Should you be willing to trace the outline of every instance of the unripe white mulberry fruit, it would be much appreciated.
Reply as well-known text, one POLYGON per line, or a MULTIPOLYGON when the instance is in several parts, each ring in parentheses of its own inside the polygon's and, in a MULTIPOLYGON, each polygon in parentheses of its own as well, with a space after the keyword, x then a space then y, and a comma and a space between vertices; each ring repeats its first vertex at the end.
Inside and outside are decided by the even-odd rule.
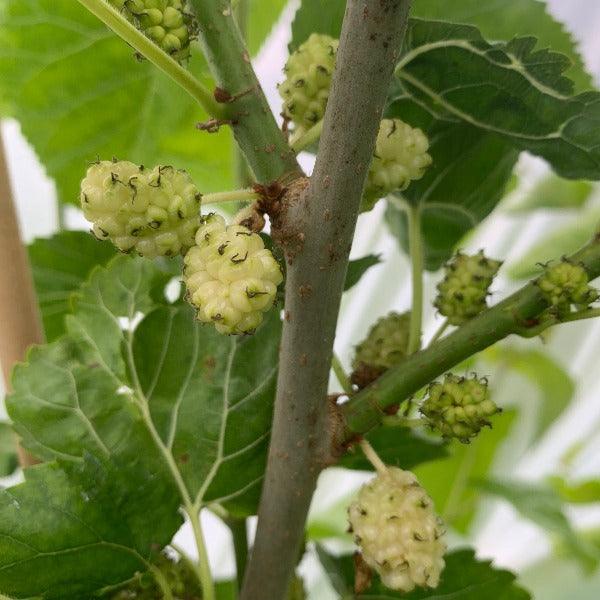
POLYGON ((482 427, 491 426, 490 418, 501 411, 490 397, 486 378, 479 379, 475 376, 468 378, 447 374, 442 382, 434 382, 429 386, 427 395, 421 406, 420 411, 426 419, 431 427, 437 429, 446 438, 456 438, 466 444, 481 431, 482 427))
POLYGON ((202 322, 214 324, 218 332, 225 334, 241 334, 252 333, 262 322, 264 313, 272 307, 276 296, 277 287, 283 279, 281 268, 269 249, 265 248, 262 238, 242 225, 227 226, 223 218, 213 213, 204 217, 196 235, 196 244, 189 250, 184 259, 185 266, 184 275, 188 301, 198 309, 197 318, 202 322))
POLYGON ((187 173, 169 166, 157 166, 150 170, 127 161, 101 161, 90 166, 81 184, 81 204, 85 218, 93 223, 93 233, 99 240, 109 239, 123 252, 135 251, 142 256, 149 258, 160 256, 173 256, 184 252, 194 244, 194 236, 200 221, 199 215, 201 195, 187 173))
POLYGON ((598 290, 589 285, 589 276, 583 265, 572 262, 564 257, 560 262, 546 267, 545 271, 536 283, 553 309, 560 314, 569 314, 572 304, 579 308, 584 308, 597 301, 599 297, 598 290))
POLYGON ((133 24, 167 53, 180 62, 189 57, 190 53, 190 43, 197 33, 197 25, 184 0, 108 0, 116 8, 133 24))
POLYGON ((279 94, 283 100, 283 115, 294 123, 296 133, 300 134, 313 126, 323 118, 329 94, 338 45, 339 41, 327 35, 314 33, 296 51, 291 54, 284 68, 286 79, 278 87, 279 94))
POLYGON ((378 133, 373 157, 368 174, 363 200, 363 210, 370 210, 378 199, 393 191, 401 191, 407 188, 412 181, 420 179, 432 162, 432 157, 428 154, 429 144, 428 138, 421 129, 414 128, 399 119, 382 119, 378 133))
POLYGON ((449 324, 460 325, 476 316, 487 308, 487 298, 491 284, 503 262, 494 260, 485 256, 482 250, 474 255, 468 255, 458 252, 445 266, 445 278, 437 285, 438 293, 434 305, 442 315, 447 316, 449 324))
POLYGON ((408 592, 417 587, 437 588, 444 565, 446 546, 443 540, 444 528, 434 509, 432 500, 412 473, 395 467, 387 467, 385 471, 379 472, 376 477, 361 488, 356 501, 352 503, 348 510, 350 526, 356 542, 361 549, 364 561, 380 574, 383 584, 392 589, 408 592))

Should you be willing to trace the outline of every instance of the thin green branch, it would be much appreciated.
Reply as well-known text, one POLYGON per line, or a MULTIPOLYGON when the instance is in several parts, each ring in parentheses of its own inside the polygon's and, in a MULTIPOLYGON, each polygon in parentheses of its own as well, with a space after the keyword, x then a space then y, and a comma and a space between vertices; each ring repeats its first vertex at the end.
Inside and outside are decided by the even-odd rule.
POLYGON ((233 542, 237 577, 238 589, 240 589, 242 584, 247 562, 248 554, 248 548, 247 525, 245 518, 228 517, 224 521, 230 530, 233 542))
POLYGON ((103 22, 114 32, 148 60, 152 63, 192 96, 206 111, 210 115, 214 117, 220 117, 224 115, 224 108, 217 103, 210 91, 189 72, 126 19, 120 12, 105 0, 78 0, 82 5, 103 22))
POLYGON ((216 594, 208 557, 208 554, 202 529, 199 512, 192 506, 186 506, 185 511, 189 519, 192 529, 198 553, 198 565, 203 595, 203 600, 216 600, 216 594))
POLYGON ((257 200, 261 196, 252 189, 243 189, 224 192, 220 192, 209 194, 202 195, 201 204, 203 205, 227 202, 249 202, 257 200))
POLYGON ((418 351, 421 346, 423 311, 423 284, 424 262, 423 243, 421 225, 421 212, 419 206, 406 203, 406 208, 408 221, 409 245, 411 264, 412 296, 412 303, 410 323, 409 338, 407 353, 411 354, 418 351))
POLYGON ((556 315, 550 312, 544 315, 539 321, 537 325, 529 327, 518 327, 514 332, 522 337, 529 338, 537 337, 551 327, 569 322, 573 322, 595 318, 600 316, 600 308, 590 308, 574 312, 567 315, 556 315))
POLYGON ((346 373, 340 360, 338 356, 334 352, 332 356, 332 363, 331 361, 332 368, 344 392, 349 395, 353 393, 353 388, 350 379, 346 373))
POLYGON ((311 128, 299 135, 292 135, 289 142, 292 149, 297 153, 307 148, 319 140, 323 127, 323 120, 320 120, 311 128))
POLYGON ((163 595, 163 600, 174 600, 171 588, 165 576, 155 565, 151 565, 150 570, 163 595))
MULTIPOLYGON (((527 330, 534 330, 539 324, 540 317, 548 310, 548 304, 538 286, 532 281, 497 305, 490 308, 424 350, 408 357, 398 365, 390 369, 373 384, 354 395, 341 409, 346 422, 348 440, 359 434, 363 434, 379 424, 385 408, 402 401, 436 378, 462 361, 514 333, 521 335, 527 330)), ((600 275, 600 233, 585 247, 570 257, 573 262, 581 263, 586 269, 591 281, 600 275)), ((598 308, 583 312, 586 319, 597 315, 598 308)), ((575 312, 569 320, 577 320, 583 316, 575 312)))
POLYGON ((292 150, 289 147, 271 112, 261 87, 253 70, 249 54, 239 29, 229 0, 190 0, 195 11, 200 29, 200 41, 212 72, 219 87, 230 96, 230 101, 223 105, 226 119, 230 120, 235 138, 244 154, 248 165, 258 181, 265 183, 280 179, 285 175, 290 180, 303 175, 292 150))
POLYGON ((432 337, 429 342, 429 345, 431 345, 437 341, 443 336, 447 329, 450 325, 449 321, 446 318, 436 331, 432 337))

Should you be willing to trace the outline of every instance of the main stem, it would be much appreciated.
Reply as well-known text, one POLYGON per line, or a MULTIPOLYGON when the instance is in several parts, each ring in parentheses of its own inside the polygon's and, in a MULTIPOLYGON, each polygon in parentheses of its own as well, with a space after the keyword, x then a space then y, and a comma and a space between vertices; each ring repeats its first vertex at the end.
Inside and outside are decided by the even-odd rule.
POLYGON ((409 2, 405 0, 382 0, 366 3, 361 0, 350 0, 347 4, 330 96, 325 116, 319 151, 308 191, 289 203, 278 227, 278 238, 300 241, 285 250, 288 261, 284 321, 277 391, 269 457, 259 511, 258 529, 242 592, 242 600, 284 600, 303 536, 306 517, 319 472, 333 460, 327 389, 335 329, 351 245, 366 175, 370 163, 393 68, 396 63, 406 25, 409 2))
POLYGON ((419 350, 421 346, 422 327, 423 315, 423 276, 424 266, 423 245, 421 227, 421 211, 419 206, 406 203, 406 207, 408 220, 409 244, 411 264, 412 290, 412 303, 410 323, 409 338, 407 353, 411 354, 419 350))

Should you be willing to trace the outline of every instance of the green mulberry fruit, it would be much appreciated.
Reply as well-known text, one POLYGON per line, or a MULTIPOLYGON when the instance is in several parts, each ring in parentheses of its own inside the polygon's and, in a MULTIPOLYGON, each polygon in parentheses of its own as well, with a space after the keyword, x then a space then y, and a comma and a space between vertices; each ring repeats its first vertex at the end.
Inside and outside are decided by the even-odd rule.
POLYGON ((133 24, 167 53, 180 62, 188 58, 190 54, 190 43, 197 33, 197 28, 194 18, 187 10, 186 2, 182 0, 108 0, 117 9, 133 24))
POLYGON ((582 309, 599 299, 599 292, 589 285, 589 278, 586 270, 582 265, 571 262, 566 258, 557 264, 547 267, 544 273, 537 281, 538 286, 551 306, 561 314, 568 314, 572 304, 582 309))
POLYGON ((392 312, 377 321, 370 329, 366 337, 356 348, 353 363, 352 381, 361 388, 366 386, 388 369, 398 363, 406 356, 408 347, 411 312, 402 313, 392 312))
MULTIPOLYGON (((184 560, 176 562, 162 553, 154 565, 159 569, 173 594, 174 600, 201 600, 202 596, 201 590, 196 576, 184 560)), ((161 600, 164 596, 163 592, 157 584, 152 573, 147 572, 137 576, 123 587, 109 596, 111 600, 161 600)))
POLYGON ((262 322, 264 313, 272 307, 276 296, 277 287, 283 280, 281 268, 269 249, 265 248, 262 238, 242 225, 226 225, 222 217, 213 213, 202 218, 202 223, 196 235, 196 245, 189 250, 184 259, 185 266, 184 277, 189 302, 198 309, 197 318, 202 322, 214 324, 218 332, 225 334, 241 334, 252 333, 262 322))
POLYGON ((366 563, 379 574, 384 584, 391 589, 408 592, 417 587, 437 588, 445 564, 444 557, 446 546, 443 540, 444 531, 441 521, 435 512, 432 500, 412 473, 395 467, 388 467, 384 472, 380 472, 376 477, 361 488, 357 498, 348 509, 350 529, 366 563))
POLYGON ((432 157, 428 154, 429 144, 428 138, 421 129, 414 128, 399 119, 382 119, 376 141, 375 150, 368 174, 363 197, 363 210, 370 210, 378 199, 393 191, 401 191, 406 189, 412 181, 420 179, 432 162, 432 157))
POLYGON ((283 100, 283 116, 294 123, 296 133, 300 134, 309 129, 323 118, 329 94, 339 41, 327 35, 314 33, 297 50, 290 55, 284 69, 287 78, 278 87, 279 94, 283 100))
POLYGON ((447 317, 449 323, 453 325, 460 325, 476 316, 487 308, 487 297, 489 293, 489 288, 502 263, 484 256, 483 250, 475 255, 469 255, 457 253, 453 259, 445 265, 446 276, 437 286, 438 294, 434 304, 441 314, 447 317))
POLYGON ((153 258, 157 256, 173 256, 184 252, 194 244, 194 237, 200 221, 199 215, 201 195, 187 173, 169 166, 158 166, 148 169, 127 161, 101 161, 90 166, 81 184, 81 204, 85 218, 93 223, 92 231, 99 240, 109 239, 123 252, 135 251, 142 256, 153 258))
POLYGON ((445 438, 458 438, 462 443, 467 443, 478 434, 483 426, 492 426, 488 418, 501 411, 489 396, 487 381, 483 379, 461 377, 451 374, 447 374, 443 382, 434 382, 429 387, 427 396, 420 408, 420 412, 427 420, 432 428, 438 429, 445 438))

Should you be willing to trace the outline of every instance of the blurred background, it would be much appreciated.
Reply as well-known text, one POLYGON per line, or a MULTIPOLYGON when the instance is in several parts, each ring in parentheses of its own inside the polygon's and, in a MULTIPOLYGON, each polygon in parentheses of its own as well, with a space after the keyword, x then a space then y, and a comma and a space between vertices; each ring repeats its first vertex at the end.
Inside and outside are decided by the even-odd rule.
MULTIPOLYGON (((467 481, 483 475, 525 482, 534 485, 551 480, 569 502, 563 509, 583 539, 598 544, 600 532, 600 321, 589 321, 562 326, 545 340, 512 341, 484 354, 477 367, 479 375, 489 375, 496 401, 512 415, 507 436, 488 437, 483 448, 473 444, 462 449, 451 468, 456 469, 447 504, 469 502, 474 513, 455 541, 468 540, 476 546, 479 556, 520 572, 522 583, 540 600, 590 600, 600 598, 600 571, 587 572, 574 557, 561 519, 556 517, 555 505, 531 506, 540 500, 525 490, 517 511, 511 503, 479 494, 468 488, 467 481), (539 514, 547 514, 548 522, 541 529, 539 514), (524 519, 529 509, 539 516, 524 519), (585 493, 576 484, 586 481, 585 493)), ((583 244, 600 218, 600 187, 580 182, 565 184, 554 179, 543 161, 523 154, 509 193, 496 211, 460 245, 466 250, 484 249, 489 256, 507 261, 494 285, 495 299, 502 298, 531 274, 531 264, 568 252, 583 244)), ((336 349, 344 364, 349 367, 354 345, 361 340, 374 320, 392 310, 405 311, 410 303, 408 260, 385 225, 385 205, 381 201, 372 212, 361 215, 352 256, 379 254, 382 259, 344 298, 336 349)), ((60 226, 72 229, 88 229, 75 206, 58 207, 54 187, 14 121, 3 121, 2 132, 24 241, 53 234, 60 226)), ((323 474, 311 515, 311 535, 327 544, 327 536, 343 532, 346 500, 368 475, 332 469, 323 474)), ((600 3, 596 0, 548 0, 549 11, 565 23, 579 43, 587 68, 600 84, 600 3)), ((296 2, 291 2, 254 63, 276 115, 281 109, 275 86, 280 81, 296 2)), ((228 532, 215 517, 204 515, 213 567, 219 577, 233 573, 228 532)), ((301 565, 311 587, 311 597, 323 600, 336 597, 313 558, 309 557, 301 565)), ((440 326, 432 306, 427 307, 425 340, 440 326)), ((427 296, 432 298, 440 274, 426 274, 427 296)), ((178 534, 178 541, 192 550, 186 529, 178 534)), ((435 478, 435 470, 424 466, 422 478, 435 478)), ((302 155, 303 165, 310 171, 312 156, 302 155)), ((19 479, 18 474, 0 482, 7 485, 19 479)), ((6 416, 0 404, 0 419, 6 416)))

